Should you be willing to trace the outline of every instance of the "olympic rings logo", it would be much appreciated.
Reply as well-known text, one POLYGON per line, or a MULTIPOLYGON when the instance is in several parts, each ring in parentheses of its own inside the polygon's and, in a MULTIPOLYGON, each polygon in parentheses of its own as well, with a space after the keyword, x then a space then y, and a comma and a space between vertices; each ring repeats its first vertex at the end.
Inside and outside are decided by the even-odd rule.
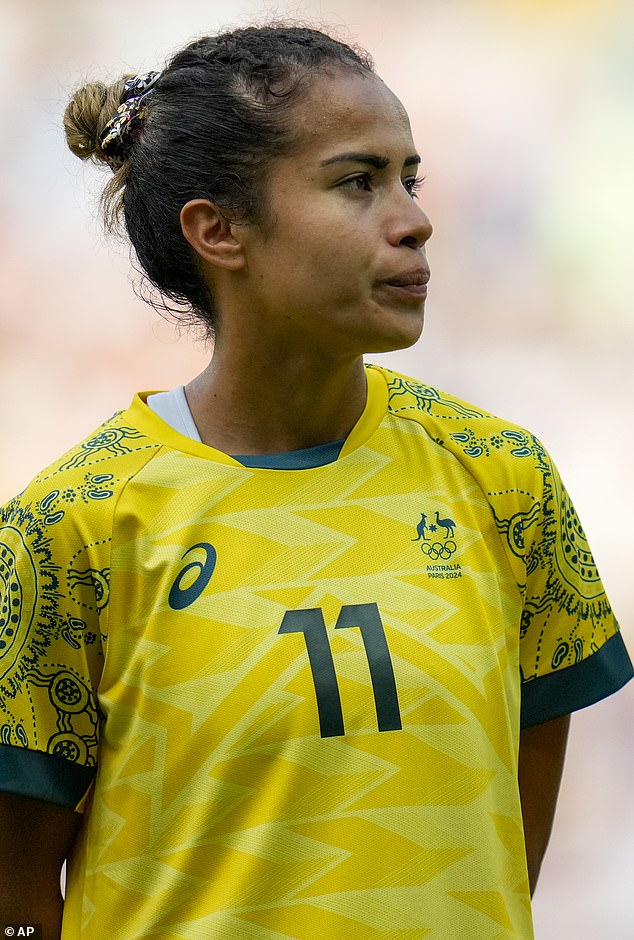
POLYGON ((444 542, 437 541, 435 542, 423 542, 421 545, 422 552, 428 556, 433 561, 440 559, 447 562, 457 550, 456 542, 450 539, 444 542))

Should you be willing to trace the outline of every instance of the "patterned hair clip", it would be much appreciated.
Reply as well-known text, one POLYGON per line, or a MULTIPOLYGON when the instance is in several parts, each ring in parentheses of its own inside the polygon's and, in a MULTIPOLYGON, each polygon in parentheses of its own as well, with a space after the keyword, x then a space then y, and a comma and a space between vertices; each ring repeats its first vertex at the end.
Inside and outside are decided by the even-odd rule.
POLYGON ((161 72, 152 71, 141 75, 134 76, 126 81, 120 99, 120 104, 114 116, 105 127, 100 140, 101 150, 114 173, 122 167, 130 152, 131 145, 138 136, 146 113, 144 105, 145 100, 152 92, 161 72))

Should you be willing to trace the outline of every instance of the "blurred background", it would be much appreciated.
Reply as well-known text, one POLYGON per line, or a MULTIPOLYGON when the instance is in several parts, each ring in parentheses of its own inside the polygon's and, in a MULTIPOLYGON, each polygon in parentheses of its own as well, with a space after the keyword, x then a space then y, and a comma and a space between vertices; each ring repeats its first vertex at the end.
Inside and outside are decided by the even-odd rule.
MULTIPOLYGON (((80 164, 65 147, 60 118, 72 88, 86 80, 159 67, 168 54, 197 35, 272 17, 302 19, 332 29, 370 49, 380 74, 408 107, 427 182, 420 197, 436 228, 428 250, 433 273, 424 338, 412 350, 378 359, 528 427, 540 436, 557 462, 584 523, 630 650, 634 650, 634 594, 632 589, 634 342, 634 5, 628 0, 375 0, 248 2, 139 0, 0 0, 0 434, 0 503, 18 491, 35 472, 129 401, 135 389, 167 388, 188 380, 207 362, 211 350, 180 333, 137 298, 126 246, 102 235, 96 203, 107 172, 80 164)), ((534 902, 537 940, 632 940, 634 934, 633 682, 623 693, 575 716, 555 829, 534 902)))

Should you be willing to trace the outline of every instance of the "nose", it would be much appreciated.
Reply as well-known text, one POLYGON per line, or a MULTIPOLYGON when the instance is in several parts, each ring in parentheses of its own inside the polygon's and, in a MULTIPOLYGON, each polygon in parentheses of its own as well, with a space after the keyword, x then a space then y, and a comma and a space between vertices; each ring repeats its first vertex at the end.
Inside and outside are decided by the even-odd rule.
POLYGON ((394 246, 402 245, 416 249, 421 248, 432 235, 433 228, 429 218, 414 198, 401 188, 402 192, 400 196, 398 211, 394 213, 390 241, 394 246))

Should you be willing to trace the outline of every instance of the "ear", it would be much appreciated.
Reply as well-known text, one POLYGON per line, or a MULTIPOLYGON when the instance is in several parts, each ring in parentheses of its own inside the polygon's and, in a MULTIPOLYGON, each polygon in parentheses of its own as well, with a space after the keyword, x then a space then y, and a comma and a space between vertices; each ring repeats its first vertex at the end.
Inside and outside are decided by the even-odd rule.
POLYGON ((244 266, 244 258, 240 239, 236 236, 238 227, 229 221, 214 203, 202 199, 190 200, 183 207, 180 214, 181 228, 187 241, 202 259, 215 266, 231 270, 238 270, 244 266))

